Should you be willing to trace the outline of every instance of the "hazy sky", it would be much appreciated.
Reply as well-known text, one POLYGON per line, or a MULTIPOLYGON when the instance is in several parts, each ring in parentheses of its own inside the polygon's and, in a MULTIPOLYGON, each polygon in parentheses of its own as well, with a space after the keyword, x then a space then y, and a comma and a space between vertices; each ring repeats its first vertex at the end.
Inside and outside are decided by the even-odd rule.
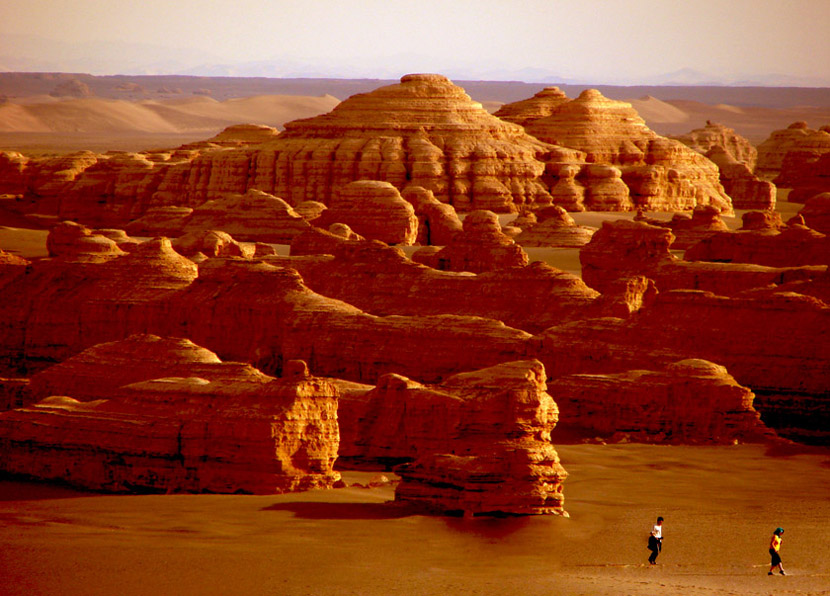
POLYGON ((28 59, 89 65, 85 71, 101 74, 141 70, 142 53, 156 71, 259 61, 293 62, 320 72, 341 71, 347 76, 385 76, 413 72, 481 73, 540 70, 573 79, 641 82, 654 75, 689 68, 721 78, 737 79, 776 73, 830 80, 830 0, 438 0, 0 0, 0 67, 16 69, 28 59))

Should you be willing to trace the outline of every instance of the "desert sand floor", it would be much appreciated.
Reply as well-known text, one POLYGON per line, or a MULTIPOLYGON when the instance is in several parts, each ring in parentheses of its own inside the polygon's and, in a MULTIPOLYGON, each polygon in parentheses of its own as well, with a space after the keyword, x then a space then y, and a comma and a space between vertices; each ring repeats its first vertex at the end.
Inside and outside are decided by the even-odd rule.
MULTIPOLYGON (((555 516, 459 518, 423 515, 392 502, 394 488, 351 488, 269 496, 191 495, 118 496, 83 493, 60 487, 9 481, 0 481, 0 592, 5 595, 222 594, 316 595, 459 594, 494 595, 692 595, 825 594, 830 593, 830 452, 771 457, 762 446, 697 447, 627 445, 560 445, 560 455, 571 476, 566 482, 567 519, 555 516), (778 524, 785 528, 782 554, 789 576, 768 577, 768 540, 778 524), (647 565, 646 537, 657 514, 665 517, 664 550, 655 567, 647 565)), ((345 472, 348 482, 366 482, 371 473, 345 472)))

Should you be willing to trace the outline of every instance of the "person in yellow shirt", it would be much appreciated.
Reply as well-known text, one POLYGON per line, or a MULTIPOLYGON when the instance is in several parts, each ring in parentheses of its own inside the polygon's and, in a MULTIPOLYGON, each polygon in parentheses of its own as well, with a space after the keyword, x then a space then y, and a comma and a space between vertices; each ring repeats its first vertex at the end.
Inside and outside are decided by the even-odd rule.
POLYGON ((770 543, 769 552, 771 556, 771 566, 768 575, 773 575, 773 570, 777 567, 781 575, 786 575, 780 555, 780 550, 784 528, 778 527, 774 532, 770 543))

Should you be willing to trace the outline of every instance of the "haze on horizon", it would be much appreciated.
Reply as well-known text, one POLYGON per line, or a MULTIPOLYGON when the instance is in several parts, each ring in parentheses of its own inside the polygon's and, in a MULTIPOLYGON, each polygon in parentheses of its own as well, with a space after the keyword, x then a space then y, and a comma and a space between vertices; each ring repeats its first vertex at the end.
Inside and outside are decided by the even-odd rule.
POLYGON ((620 84, 748 84, 806 86, 830 86, 830 3, 826 0, 698 0, 692 3, 669 0, 527 0, 521 3, 504 0, 422 0, 418 2, 391 0, 320 0, 308 2, 285 0, 142 0, 4 0, 0 5, 0 71, 87 72, 93 74, 166 74, 293 77, 394 78, 410 72, 438 72, 459 80, 481 79, 620 84))

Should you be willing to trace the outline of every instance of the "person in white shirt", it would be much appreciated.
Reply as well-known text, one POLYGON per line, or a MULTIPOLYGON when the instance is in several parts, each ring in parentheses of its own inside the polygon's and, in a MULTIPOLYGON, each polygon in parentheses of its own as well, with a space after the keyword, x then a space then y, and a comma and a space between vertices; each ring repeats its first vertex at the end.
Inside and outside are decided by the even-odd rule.
POLYGON ((662 540, 663 538, 662 533, 663 517, 658 517, 656 523, 653 527, 649 536, 648 549, 652 551, 648 560, 651 565, 655 565, 658 556, 662 549, 662 540))

